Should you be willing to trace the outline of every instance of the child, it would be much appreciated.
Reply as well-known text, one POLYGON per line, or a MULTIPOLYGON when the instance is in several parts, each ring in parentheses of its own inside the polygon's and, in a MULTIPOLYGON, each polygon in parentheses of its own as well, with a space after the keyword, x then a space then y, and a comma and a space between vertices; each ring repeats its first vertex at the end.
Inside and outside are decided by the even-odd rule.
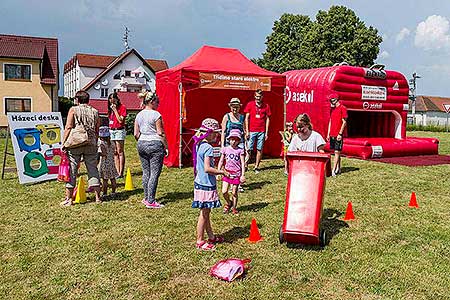
POLYGON ((223 196, 227 203, 224 207, 223 213, 227 213, 231 210, 234 215, 238 215, 239 213, 237 209, 238 193, 238 186, 245 181, 244 170, 245 172, 245 150, 239 147, 239 143, 241 142, 241 131, 238 129, 232 129, 230 132, 228 137, 229 145, 221 149, 221 155, 218 166, 219 171, 224 166, 226 171, 231 175, 223 177, 222 192, 223 196), (228 191, 229 185, 231 185, 232 193, 232 202, 230 199, 228 191))
POLYGON ((112 198, 115 194, 116 188, 116 178, 118 174, 114 161, 114 150, 115 152, 114 144, 111 144, 109 126, 101 126, 99 130, 99 151, 100 157, 99 174, 102 179, 102 198, 104 199, 107 195, 108 184, 108 180, 112 181, 111 182, 112 198))
POLYGON ((229 176, 228 172, 214 168, 214 160, 212 144, 216 143, 220 130, 219 124, 215 119, 207 118, 202 121, 202 124, 198 131, 198 135, 194 137, 193 157, 194 161, 194 171, 196 174, 194 182, 194 198, 192 204, 192 208, 199 208, 200 212, 197 224, 197 233, 196 248, 200 250, 211 251, 215 249, 215 243, 219 243, 224 241, 223 237, 215 236, 212 229, 210 218, 211 208, 216 208, 221 206, 216 186, 216 175, 222 175, 229 176), (205 230, 208 237, 207 241, 204 240, 204 236, 205 230))
POLYGON ((285 170, 284 172, 286 176, 288 173, 288 164, 287 160, 286 155, 288 151, 289 145, 292 139, 293 133, 294 135, 293 127, 293 123, 291 122, 286 122, 285 127, 285 131, 280 132, 281 137, 282 137, 283 148, 282 153, 284 162, 285 170))

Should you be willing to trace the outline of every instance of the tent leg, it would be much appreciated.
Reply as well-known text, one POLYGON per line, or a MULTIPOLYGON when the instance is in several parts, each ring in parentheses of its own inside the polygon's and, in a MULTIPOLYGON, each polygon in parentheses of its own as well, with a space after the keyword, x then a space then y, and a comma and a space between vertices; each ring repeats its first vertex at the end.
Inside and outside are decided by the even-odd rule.
POLYGON ((182 147, 183 143, 182 126, 183 117, 182 106, 182 83, 180 82, 178 87, 179 91, 179 117, 180 115, 179 124, 179 129, 180 127, 179 136, 179 167, 181 170, 182 166, 182 147))

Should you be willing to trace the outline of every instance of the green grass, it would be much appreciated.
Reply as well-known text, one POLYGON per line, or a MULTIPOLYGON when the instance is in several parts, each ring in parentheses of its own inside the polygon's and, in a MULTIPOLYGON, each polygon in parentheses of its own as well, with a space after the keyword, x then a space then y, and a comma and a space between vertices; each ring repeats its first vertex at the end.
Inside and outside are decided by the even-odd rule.
MULTIPOLYGON (((193 176, 192 169, 163 169, 157 196, 167 206, 161 210, 147 210, 140 204, 143 194, 140 188, 140 167, 134 143, 130 138, 126 143, 127 165, 131 168, 136 191, 122 192, 120 200, 97 205, 92 203, 62 209, 59 204, 63 197, 63 185, 54 181, 32 185, 20 186, 15 173, 8 173, 6 179, 0 182, 0 299, 449 299, 450 241, 450 166, 409 167, 343 158, 343 165, 348 172, 336 178, 327 178, 324 202, 324 224, 332 238, 324 249, 313 247, 287 247, 278 243, 278 230, 283 218, 286 178, 283 174, 281 160, 275 159, 263 161, 264 171, 257 175, 249 172, 247 189, 240 197, 240 216, 223 215, 219 209, 212 213, 213 228, 228 240, 212 253, 198 252, 195 248, 195 228, 198 211, 190 208, 193 176), (251 268, 244 279, 229 284, 208 276, 209 268, 218 260, 231 257, 252 259, 251 268), (249 226, 254 216, 265 240, 257 244, 248 243, 249 226), (348 222, 340 221, 348 200, 352 201, 357 220, 348 222), (420 209, 407 208, 411 191, 416 193, 420 209)), ((450 136, 445 133, 411 132, 416 136, 436 136, 441 140, 440 153, 450 153, 450 136)))

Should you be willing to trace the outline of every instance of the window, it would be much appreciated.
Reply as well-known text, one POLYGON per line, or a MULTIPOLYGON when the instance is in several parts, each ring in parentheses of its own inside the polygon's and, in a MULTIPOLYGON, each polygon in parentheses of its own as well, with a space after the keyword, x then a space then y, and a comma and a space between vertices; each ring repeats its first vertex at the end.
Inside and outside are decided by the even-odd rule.
POLYGON ((4 64, 4 75, 5 80, 30 81, 31 81, 31 65, 11 64, 4 64))
POLYGON ((120 71, 114 75, 113 78, 114 79, 120 79, 121 77, 121 71, 120 71))
POLYGON ((31 98, 5 98, 5 113, 10 112, 31 112, 31 98))
POLYGON ((108 88, 101 88, 101 98, 107 98, 108 96, 108 88))
POLYGON ((125 77, 131 77, 131 71, 130 70, 126 70, 125 73, 125 77))

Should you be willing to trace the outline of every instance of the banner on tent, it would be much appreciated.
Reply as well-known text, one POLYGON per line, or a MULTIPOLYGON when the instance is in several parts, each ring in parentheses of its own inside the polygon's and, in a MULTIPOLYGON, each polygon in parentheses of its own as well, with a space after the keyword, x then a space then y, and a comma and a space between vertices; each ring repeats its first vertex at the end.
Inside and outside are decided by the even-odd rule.
POLYGON ((26 112, 22 113, 9 113, 7 114, 10 131, 19 180, 20 184, 56 179, 61 158, 62 137, 63 129, 61 113, 57 112, 49 113, 39 113, 26 112))
POLYGON ((266 77, 247 75, 237 75, 214 73, 209 73, 199 72, 200 80, 200 88, 223 89, 248 90, 255 90, 260 89, 264 91, 271 91, 271 77, 266 77))

